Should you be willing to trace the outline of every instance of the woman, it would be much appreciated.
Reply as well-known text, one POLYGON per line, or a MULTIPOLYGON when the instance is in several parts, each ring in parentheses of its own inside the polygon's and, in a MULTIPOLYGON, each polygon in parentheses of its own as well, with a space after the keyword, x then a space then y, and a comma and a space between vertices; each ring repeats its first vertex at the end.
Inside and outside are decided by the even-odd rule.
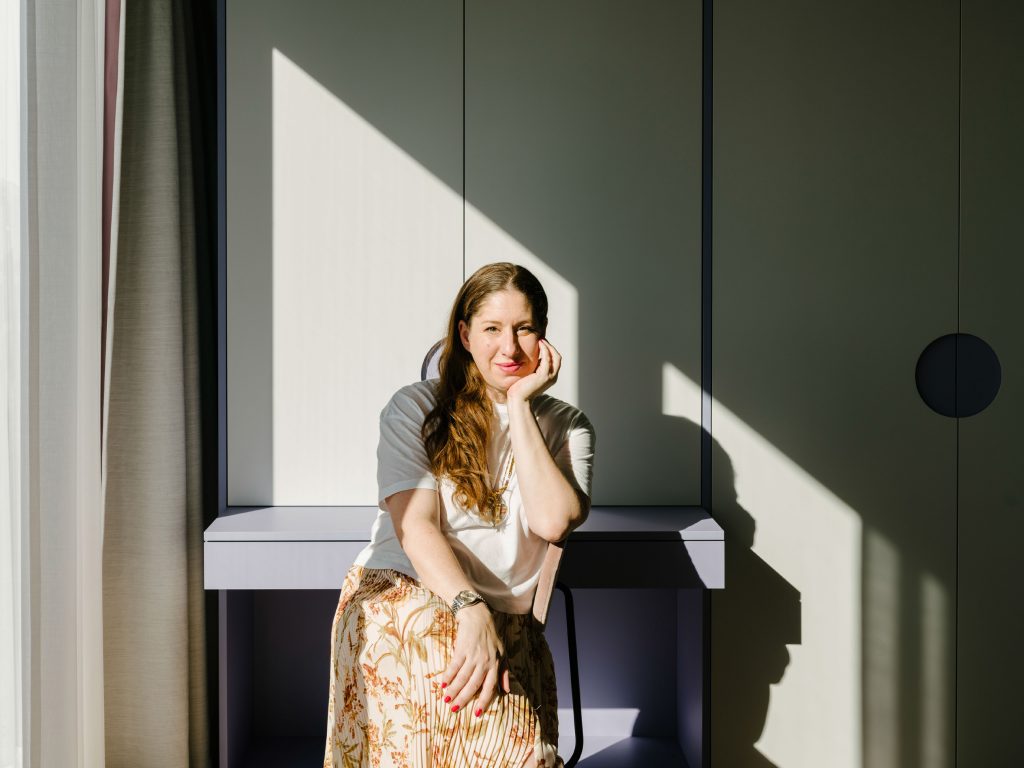
POLYGON ((522 266, 499 262, 482 267, 465 282, 455 300, 440 361, 440 378, 408 385, 396 392, 381 413, 378 453, 379 512, 368 544, 346 575, 332 629, 332 663, 325 768, 373 765, 409 768, 551 767, 563 765, 557 754, 557 700, 551 655, 530 607, 547 544, 564 539, 588 515, 594 429, 579 409, 542 393, 556 381, 562 357, 545 338, 548 300, 537 278, 522 266))

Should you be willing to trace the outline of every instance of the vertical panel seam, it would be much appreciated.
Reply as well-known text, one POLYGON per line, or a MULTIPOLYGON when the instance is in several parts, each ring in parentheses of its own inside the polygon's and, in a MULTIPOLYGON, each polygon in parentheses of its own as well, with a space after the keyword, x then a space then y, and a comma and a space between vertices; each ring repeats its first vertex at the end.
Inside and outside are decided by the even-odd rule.
POLYGON ((226 357, 227 353, 226 300, 227 293, 226 240, 226 0, 217 0, 216 32, 217 124, 217 196, 218 200, 217 223, 218 253, 217 263, 218 275, 217 287, 218 367, 218 506, 217 515, 225 514, 227 507, 227 376, 226 357))
MULTIPOLYGON (((712 14, 713 0, 701 0, 701 77, 702 81, 701 130, 701 292, 701 372, 702 392, 701 415, 701 504, 708 513, 712 512, 712 327, 712 185, 713 155, 712 151, 713 107, 713 21, 712 14)), ((710 716, 711 708, 711 636, 712 602, 708 591, 703 588, 702 607, 704 618, 702 630, 703 656, 701 710, 701 768, 708 768, 711 764, 710 716)))
POLYGON ((960 423, 958 393, 958 348, 960 328, 960 267, 962 239, 961 235, 962 197, 962 107, 963 75, 963 17, 962 0, 958 1, 957 89, 956 107, 957 119, 957 178, 956 249, 956 322, 954 350, 954 409, 956 414, 955 427, 954 516, 954 533, 953 574, 954 578, 953 615, 954 634, 953 651, 953 701, 954 707, 953 730, 953 766, 956 768, 958 755, 958 702, 959 594, 959 474, 960 470, 959 449, 959 429, 960 423))
POLYGON ((702 393, 701 424, 701 505, 710 513, 711 503, 711 417, 712 390, 711 369, 712 294, 712 29, 711 11, 712 0, 702 0, 702 128, 701 173, 701 287, 702 292, 701 311, 701 371, 702 393))

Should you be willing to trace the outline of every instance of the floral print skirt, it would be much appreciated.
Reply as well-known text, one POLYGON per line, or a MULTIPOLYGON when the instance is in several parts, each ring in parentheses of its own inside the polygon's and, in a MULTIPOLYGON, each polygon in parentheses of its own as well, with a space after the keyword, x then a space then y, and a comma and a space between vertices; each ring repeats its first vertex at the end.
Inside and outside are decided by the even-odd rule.
POLYGON ((456 623, 444 601, 408 575, 389 569, 368 569, 354 564, 345 578, 332 628, 331 676, 324 768, 528 768, 563 768, 557 753, 557 700, 553 663, 543 633, 531 614, 492 612, 498 634, 503 640, 511 692, 500 691, 481 717, 474 717, 470 706, 454 714, 443 702, 442 677, 453 652, 456 623))

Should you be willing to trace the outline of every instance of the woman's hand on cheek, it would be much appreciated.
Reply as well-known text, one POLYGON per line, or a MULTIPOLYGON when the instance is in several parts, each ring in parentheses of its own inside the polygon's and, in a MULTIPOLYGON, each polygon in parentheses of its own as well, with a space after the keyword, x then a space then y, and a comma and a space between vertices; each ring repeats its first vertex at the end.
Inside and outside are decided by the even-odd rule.
POLYGON ((562 359, 561 356, 547 340, 542 339, 538 342, 539 352, 538 363, 534 372, 520 379, 509 387, 506 396, 523 400, 528 400, 546 390, 556 382, 562 359))

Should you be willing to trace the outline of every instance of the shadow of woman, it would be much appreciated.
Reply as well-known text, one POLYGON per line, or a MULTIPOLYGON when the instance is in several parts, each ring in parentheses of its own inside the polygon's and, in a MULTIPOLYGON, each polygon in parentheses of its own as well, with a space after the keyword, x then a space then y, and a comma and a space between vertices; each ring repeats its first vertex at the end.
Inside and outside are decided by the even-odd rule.
POLYGON ((734 768, 779 768, 754 746, 764 731, 770 698, 770 686, 781 681, 790 659, 786 645, 801 643, 800 593, 752 550, 756 525, 753 517, 738 502, 735 486, 735 474, 731 460, 716 440, 712 443, 712 515, 725 531, 726 588, 712 592, 711 629, 711 751, 713 763, 734 768))

